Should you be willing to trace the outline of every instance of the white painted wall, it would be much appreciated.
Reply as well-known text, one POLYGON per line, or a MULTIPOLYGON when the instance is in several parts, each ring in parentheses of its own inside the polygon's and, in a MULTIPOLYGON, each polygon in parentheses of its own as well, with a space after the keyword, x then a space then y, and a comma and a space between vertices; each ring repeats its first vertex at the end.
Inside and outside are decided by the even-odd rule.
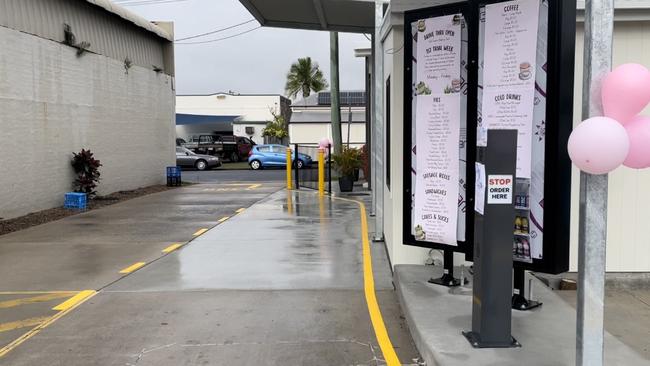
POLYGON ((233 95, 221 93, 210 95, 178 95, 176 98, 176 112, 183 114, 208 115, 228 115, 241 116, 240 121, 249 121, 258 122, 271 121, 273 117, 270 111, 280 114, 280 95, 233 95))
MULTIPOLYGON (((428 249, 405 245, 403 243, 403 179, 403 166, 404 162, 403 151, 404 130, 403 125, 403 52, 393 53, 384 53, 384 85, 389 75, 391 79, 391 97, 392 101, 391 108, 391 185, 390 189, 385 185, 383 190, 384 198, 384 234, 390 258, 392 264, 423 264, 427 257, 428 249)), ((389 32, 384 40, 384 49, 400 49, 403 44, 404 31, 401 25, 395 25, 389 32)), ((383 141, 385 145, 386 140, 384 135, 383 141)), ((383 100, 386 105, 386 95, 383 100)), ((384 156, 384 162, 389 157, 384 156)), ((387 149, 383 149, 385 154, 387 149)))
MULTIPOLYGON (((326 137, 332 140, 332 132, 331 123, 290 123, 289 127, 290 143, 293 144, 297 143, 302 144, 318 144, 322 138, 326 137)), ((365 136, 366 132, 365 128, 365 124, 359 123, 352 123, 350 129, 350 146, 359 147, 365 144, 365 136)), ((348 135, 348 123, 342 122, 341 127, 343 143, 347 143, 348 135)))
POLYGON ((73 152, 89 147, 103 163, 99 192, 103 194, 163 183, 165 178, 165 167, 174 164, 174 98, 173 81, 170 76, 135 66, 125 75, 123 61, 89 53, 78 59, 73 48, 0 26, 0 126, 3 130, 0 139, 0 217, 9 218, 35 211, 63 205, 63 193, 70 191, 73 174, 70 161, 73 152))
POLYGON ((243 136, 251 138, 256 144, 264 144, 264 139, 262 133, 266 125, 265 123, 247 123, 237 123, 233 124, 233 134, 237 136, 243 136), (252 127, 254 130, 254 134, 250 135, 246 133, 246 127, 252 127))

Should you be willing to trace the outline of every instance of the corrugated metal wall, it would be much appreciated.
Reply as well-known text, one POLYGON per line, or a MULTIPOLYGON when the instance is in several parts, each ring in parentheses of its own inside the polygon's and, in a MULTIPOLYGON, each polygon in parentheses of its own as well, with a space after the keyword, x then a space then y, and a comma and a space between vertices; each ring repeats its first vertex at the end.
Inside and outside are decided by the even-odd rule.
POLYGON ((75 0, 0 0, 0 25, 62 43, 64 39, 64 23, 70 25, 78 43, 84 41, 91 43, 89 51, 120 60, 128 58, 136 65, 151 69, 156 66, 164 69, 167 74, 173 75, 173 63, 166 66, 164 54, 166 48, 173 47, 170 42, 118 16, 85 1, 75 0))

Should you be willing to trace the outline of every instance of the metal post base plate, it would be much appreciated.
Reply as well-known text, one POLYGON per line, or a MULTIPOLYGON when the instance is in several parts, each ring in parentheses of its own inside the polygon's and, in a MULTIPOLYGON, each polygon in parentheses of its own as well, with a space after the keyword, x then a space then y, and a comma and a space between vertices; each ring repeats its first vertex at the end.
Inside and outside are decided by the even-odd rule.
MULTIPOLYGON (((427 281, 430 283, 440 285, 448 287, 456 287, 461 285, 461 283, 460 279, 454 278, 453 275, 448 274, 444 274, 442 277, 438 278, 432 278, 427 281)), ((469 283, 468 282, 465 278, 465 284, 469 283)))
POLYGON ((522 295, 514 294, 512 298, 512 309, 522 311, 527 311, 542 306, 543 303, 538 301, 528 300, 522 295))
POLYGON ((470 331, 464 331, 462 333, 472 346, 474 348, 517 348, 523 346, 513 337, 511 337, 511 341, 507 343, 483 342, 480 338, 480 334, 470 331))

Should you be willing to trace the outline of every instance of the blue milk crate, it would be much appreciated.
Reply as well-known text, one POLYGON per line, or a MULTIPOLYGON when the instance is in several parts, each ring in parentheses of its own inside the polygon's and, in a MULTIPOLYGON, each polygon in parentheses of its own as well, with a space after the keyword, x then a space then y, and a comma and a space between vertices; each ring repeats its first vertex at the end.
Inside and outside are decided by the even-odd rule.
POLYGON ((167 170, 167 177, 181 177, 181 171, 180 167, 176 166, 170 166, 166 168, 167 170))
POLYGON ((87 206, 87 195, 84 193, 70 192, 65 194, 64 208, 70 209, 74 209, 85 210, 87 206))
POLYGON ((181 186, 181 171, 180 167, 176 166, 170 166, 166 168, 167 176, 167 186, 181 186))

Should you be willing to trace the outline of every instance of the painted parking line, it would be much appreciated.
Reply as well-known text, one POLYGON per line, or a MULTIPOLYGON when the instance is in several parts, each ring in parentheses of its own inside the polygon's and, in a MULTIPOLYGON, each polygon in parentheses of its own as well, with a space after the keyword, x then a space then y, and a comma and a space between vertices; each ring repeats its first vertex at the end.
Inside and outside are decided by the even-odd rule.
POLYGON ((168 253, 172 252, 177 249, 181 247, 184 244, 177 243, 175 243, 162 250, 162 253, 168 254, 168 253))
POLYGON ((254 190, 262 186, 262 184, 240 183, 234 183, 232 184, 223 184, 225 187, 211 188, 204 188, 203 191, 206 192, 232 192, 246 190, 254 190))
POLYGON ((64 311, 69 309, 73 307, 79 303, 92 296, 97 292, 93 290, 85 290, 80 292, 71 298, 60 304, 52 308, 52 310, 59 311, 64 311))
POLYGON ((203 228, 199 230, 192 235, 195 236, 199 236, 203 234, 209 230, 210 229, 204 228, 203 228))
POLYGON ((245 211, 247 209, 243 208, 239 208, 241 209, 236 210, 236 213, 240 214, 241 213, 245 211))
POLYGON ((37 317, 16 321, 4 323, 0 324, 0 333, 24 328, 28 327, 32 327, 40 324, 50 318, 48 315, 43 317, 37 317))
MULTIPOLYGON (((55 315, 47 317, 40 317, 27 319, 15 322, 14 327, 22 325, 26 327, 36 326, 4 347, 0 348, 0 359, 17 347, 47 327, 97 294, 97 292, 92 290, 87 290, 80 292, 67 301, 55 307, 55 309, 62 308, 55 315), (69 301, 73 299, 76 301, 69 301)), ((10 327, 9 323, 5 323, 3 327, 10 327)), ((14 328, 15 329, 19 329, 22 327, 14 328)))
POLYGON ((128 274, 133 272, 142 267, 146 265, 146 262, 137 262, 128 267, 125 268, 120 271, 119 272, 119 273, 124 274, 128 274))
POLYGON ((0 302, 0 309, 4 309, 11 308, 24 305, 37 303, 46 302, 57 299, 73 296, 76 292, 58 292, 56 293, 51 293, 34 296, 23 298, 9 300, 0 302))
POLYGON ((222 223, 226 221, 230 218, 229 216, 225 216, 218 220, 219 223, 222 223))

